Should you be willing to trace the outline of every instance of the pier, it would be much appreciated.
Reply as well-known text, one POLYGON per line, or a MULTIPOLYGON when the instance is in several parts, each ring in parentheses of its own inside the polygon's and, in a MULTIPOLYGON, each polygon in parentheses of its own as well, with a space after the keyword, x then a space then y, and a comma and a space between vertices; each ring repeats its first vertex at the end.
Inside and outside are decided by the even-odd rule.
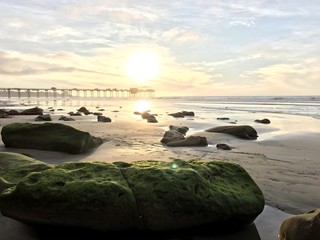
POLYGON ((126 98, 133 98, 137 97, 142 98, 155 98, 155 90, 151 89, 143 88, 117 89, 115 88, 111 89, 111 88, 102 89, 98 88, 92 89, 76 88, 68 89, 64 89, 52 87, 53 88, 0 88, 0 97, 9 99, 14 98, 55 98, 53 99, 59 98, 63 99, 68 98, 126 98))

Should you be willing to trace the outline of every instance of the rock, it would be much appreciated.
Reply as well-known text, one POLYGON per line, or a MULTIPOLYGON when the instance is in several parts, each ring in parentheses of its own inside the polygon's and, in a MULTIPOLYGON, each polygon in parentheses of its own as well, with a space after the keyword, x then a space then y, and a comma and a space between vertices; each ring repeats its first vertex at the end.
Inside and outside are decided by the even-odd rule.
POLYGON ((246 125, 241 125, 237 126, 224 126, 216 127, 205 130, 207 132, 212 132, 223 133, 233 135, 243 139, 248 139, 250 140, 257 139, 258 136, 256 131, 253 127, 246 125))
POLYGON ((158 122, 155 116, 153 115, 149 115, 147 119, 147 122, 150 123, 158 123, 158 122))
POLYGON ((216 148, 218 149, 225 150, 231 150, 232 149, 229 145, 222 143, 218 143, 220 144, 216 144, 216 148))
POLYGON ((174 130, 170 130, 165 132, 163 137, 160 142, 166 144, 170 142, 177 141, 185 139, 184 135, 177 131, 174 130))
POLYGON ((16 110, 10 109, 12 110, 7 111, 6 113, 10 115, 20 115, 20 113, 16 110))
POLYGON ((195 113, 192 111, 182 111, 181 113, 185 116, 195 116, 195 113))
POLYGON ((85 107, 81 107, 81 108, 77 110, 78 112, 83 113, 86 115, 88 115, 92 113, 87 109, 85 107))
POLYGON ((93 115, 97 116, 101 116, 104 115, 100 112, 94 112, 93 115))
POLYGON ((221 118, 217 118, 217 120, 230 120, 230 118, 226 117, 219 117, 221 118))
POLYGON ((2 139, 4 143, 6 148, 23 148, 44 150, 65 152, 73 154, 83 153, 102 144, 102 139, 91 136, 88 132, 84 132, 76 129, 70 126, 58 123, 45 123, 41 124, 21 123, 13 123, 4 126, 1 131, 2 139))
POLYGON ((280 228, 279 233, 279 239, 282 240, 319 240, 320 238, 320 208, 317 208, 306 213, 294 216, 287 219, 283 222, 280 228))
POLYGON ((70 117, 62 116, 57 120, 70 121, 75 121, 75 119, 70 117))
POLYGON ((134 110, 134 115, 141 115, 141 112, 135 111, 134 110))
POLYGON ((35 121, 52 121, 52 119, 50 115, 51 114, 47 114, 43 115, 40 115, 35 118, 35 121))
POLYGON ((100 122, 111 122, 112 121, 111 118, 104 116, 98 115, 97 117, 97 121, 100 122))
POLYGON ((27 109, 21 112, 20 115, 43 115, 43 109, 36 107, 28 109, 27 109))
POLYGON ((269 119, 264 119, 260 120, 258 119, 256 120, 255 121, 255 122, 265 124, 270 124, 271 123, 269 119))
POLYGON ((5 112, 0 112, 0 118, 11 118, 11 116, 5 112))
POLYGON ((5 189, 10 187, 16 184, 22 180, 25 176, 32 172, 37 172, 45 170, 51 168, 51 166, 42 162, 36 160, 22 154, 7 152, 0 152, 0 193, 5 189))
POLYGON ((180 133, 184 134, 185 135, 189 129, 188 127, 184 126, 176 126, 170 125, 169 128, 170 130, 174 130, 179 132, 180 133))
POLYGON ((69 112, 68 114, 71 116, 81 116, 83 115, 79 112, 73 113, 75 112, 69 112))
POLYGON ((218 161, 203 161, 195 160, 186 162, 181 160, 176 160, 172 162, 158 161, 140 161, 132 163, 121 162, 109 163, 91 163, 87 162, 65 163, 44 171, 30 174, 20 181, 16 187, 5 190, 0 196, 0 207, 3 215, 21 221, 30 223, 80 227, 105 231, 116 231, 135 230, 158 231, 186 229, 200 227, 207 227, 211 230, 218 229, 222 227, 237 228, 251 224, 264 208, 264 198, 262 192, 246 171, 239 165, 233 163, 218 161))
POLYGON ((167 114, 176 118, 183 118, 186 116, 184 115, 180 112, 176 112, 178 113, 173 113, 169 114, 167 114))
POLYGON ((147 111, 145 111, 141 113, 141 118, 144 119, 148 119, 148 118, 150 115, 151 114, 147 111))
POLYGON ((206 137, 196 136, 190 136, 184 139, 185 140, 174 141, 167 143, 167 146, 172 147, 184 147, 201 146, 207 146, 208 144, 206 137))

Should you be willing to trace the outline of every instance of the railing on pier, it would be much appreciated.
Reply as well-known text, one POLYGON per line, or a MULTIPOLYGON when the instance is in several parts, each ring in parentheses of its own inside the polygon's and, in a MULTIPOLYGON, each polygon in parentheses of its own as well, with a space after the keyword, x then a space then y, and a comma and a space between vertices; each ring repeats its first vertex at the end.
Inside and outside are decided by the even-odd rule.
POLYGON ((61 89, 53 87, 51 88, 0 88, 0 97, 7 98, 14 98, 12 97, 21 98, 67 98, 130 98, 134 97, 153 98, 155 97, 155 90, 151 89, 142 88, 142 89, 137 88, 123 89, 110 88, 102 89, 97 88, 93 89, 71 88, 73 89, 61 89))

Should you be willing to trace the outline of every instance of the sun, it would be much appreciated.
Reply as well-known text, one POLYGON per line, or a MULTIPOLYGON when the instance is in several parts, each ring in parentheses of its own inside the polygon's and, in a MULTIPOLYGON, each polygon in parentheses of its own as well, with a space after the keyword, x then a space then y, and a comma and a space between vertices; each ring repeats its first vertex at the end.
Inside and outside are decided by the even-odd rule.
POLYGON ((126 68, 128 76, 134 80, 136 82, 140 83, 144 83, 157 77, 159 73, 160 63, 159 56, 154 52, 140 50, 142 51, 136 51, 132 53, 128 56, 126 68))

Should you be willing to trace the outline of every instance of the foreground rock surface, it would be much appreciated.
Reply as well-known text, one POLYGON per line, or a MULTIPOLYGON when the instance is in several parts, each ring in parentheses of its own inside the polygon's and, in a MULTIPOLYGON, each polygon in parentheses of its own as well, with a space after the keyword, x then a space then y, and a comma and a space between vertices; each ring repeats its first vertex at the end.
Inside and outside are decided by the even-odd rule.
POLYGON ((171 162, 153 161, 142 161, 131 163, 120 162, 108 163, 65 163, 41 172, 29 174, 14 187, 4 190, 0 196, 0 207, 3 215, 25 222, 56 225, 82 227, 107 231, 130 230, 166 230, 181 229, 206 226, 218 229, 222 226, 227 227, 239 227, 251 223, 262 211, 264 207, 264 198, 261 191, 245 170, 237 164, 218 161, 207 162, 194 160, 186 162, 179 160, 171 162))
POLYGON ((45 170, 51 168, 51 166, 42 162, 21 154, 16 153, 4 152, 0 152, 0 193, 5 189, 10 187, 16 184, 21 181, 23 177, 32 172, 37 172, 45 170))
POLYGON ((7 148, 23 148, 45 150, 65 152, 69 153, 74 154, 82 153, 87 151, 102 144, 102 139, 91 136, 88 132, 84 132, 63 124, 57 123, 31 124, 32 123, 12 123, 4 126, 1 132, 2 140, 7 148))
POLYGON ((172 147, 195 147, 200 146, 198 147, 208 146, 208 143, 206 137, 196 136, 190 136, 182 140, 174 141, 167 143, 167 146, 172 147))
POLYGON ((237 126, 221 126, 212 128, 205 130, 208 132, 212 132, 223 133, 233 135, 243 139, 254 140, 258 138, 257 132, 254 128, 248 125, 241 125, 237 126))

